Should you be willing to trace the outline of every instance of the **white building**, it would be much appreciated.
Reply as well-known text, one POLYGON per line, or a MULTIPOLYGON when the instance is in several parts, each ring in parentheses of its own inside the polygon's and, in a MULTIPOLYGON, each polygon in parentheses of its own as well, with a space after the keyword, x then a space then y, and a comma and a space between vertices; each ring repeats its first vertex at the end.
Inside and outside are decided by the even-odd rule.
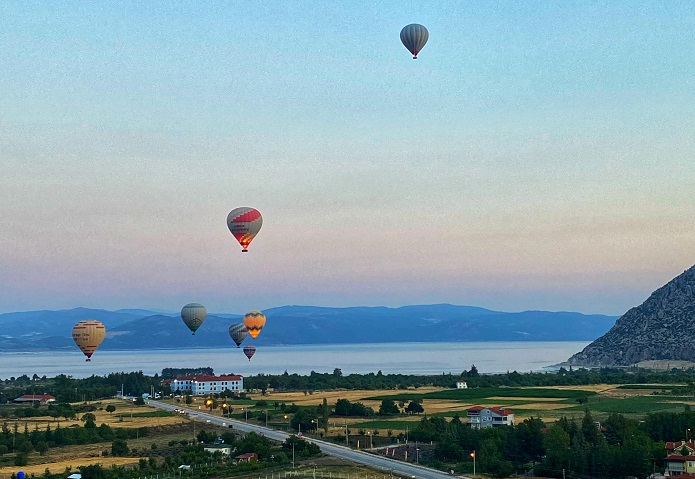
POLYGON ((457 389, 466 389, 468 388, 467 383, 466 381, 457 381, 456 385, 457 389))
POLYGON ((475 406, 468 409, 467 414, 471 428, 480 429, 505 425, 514 426, 514 413, 510 410, 503 407, 489 407, 475 406))
POLYGON ((239 375, 219 376, 212 376, 202 375, 200 376, 187 376, 177 378, 170 382, 171 391, 175 393, 177 392, 199 396, 200 395, 218 394, 225 391, 238 392, 243 391, 243 377, 239 375))
POLYGON ((223 444, 213 444, 204 446, 204 450, 213 454, 218 451, 222 456, 230 457, 234 449, 231 445, 222 443, 223 444))

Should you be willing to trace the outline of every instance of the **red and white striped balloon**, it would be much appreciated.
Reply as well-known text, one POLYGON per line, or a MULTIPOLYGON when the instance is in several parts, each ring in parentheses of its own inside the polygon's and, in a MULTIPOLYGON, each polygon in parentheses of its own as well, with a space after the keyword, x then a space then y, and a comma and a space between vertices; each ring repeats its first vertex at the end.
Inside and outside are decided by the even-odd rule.
POLYGON ((247 207, 241 207, 235 209, 230 212, 227 218, 227 224, 230 231, 242 247, 242 252, 247 252, 249 245, 259 231, 262 225, 262 217, 259 211, 253 208, 247 207))

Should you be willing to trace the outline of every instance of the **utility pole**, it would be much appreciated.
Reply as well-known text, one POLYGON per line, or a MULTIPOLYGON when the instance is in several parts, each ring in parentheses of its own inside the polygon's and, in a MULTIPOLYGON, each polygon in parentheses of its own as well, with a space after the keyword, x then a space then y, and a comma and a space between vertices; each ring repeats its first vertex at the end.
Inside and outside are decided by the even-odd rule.
MULTIPOLYGON (((470 454, 470 455, 473 459, 473 475, 475 478, 476 474, 476 453, 474 449, 470 454)), ((564 474, 564 469, 563 472, 564 474)))
POLYGON ((345 430, 346 446, 349 447, 348 429, 347 423, 345 423, 345 430))

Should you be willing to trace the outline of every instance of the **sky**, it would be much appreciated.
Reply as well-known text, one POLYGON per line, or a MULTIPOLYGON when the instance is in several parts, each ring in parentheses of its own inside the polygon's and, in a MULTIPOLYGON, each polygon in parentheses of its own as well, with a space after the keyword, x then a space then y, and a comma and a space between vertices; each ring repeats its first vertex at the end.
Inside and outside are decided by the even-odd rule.
POLYGON ((472 305, 507 311, 538 309, 620 314, 642 302, 654 290, 695 263, 695 6, 689 1, 394 1, 258 1, 79 2, 39 1, 0 2, 0 312, 84 306, 111 309, 139 307, 175 311, 190 302, 201 302, 209 311, 238 313, 290 304, 346 307, 446 303, 472 305), (265 223, 245 254, 225 226, 228 212, 239 206, 256 207, 265 223), (400 43, 399 31, 410 22, 426 25, 431 37, 416 61, 400 43))

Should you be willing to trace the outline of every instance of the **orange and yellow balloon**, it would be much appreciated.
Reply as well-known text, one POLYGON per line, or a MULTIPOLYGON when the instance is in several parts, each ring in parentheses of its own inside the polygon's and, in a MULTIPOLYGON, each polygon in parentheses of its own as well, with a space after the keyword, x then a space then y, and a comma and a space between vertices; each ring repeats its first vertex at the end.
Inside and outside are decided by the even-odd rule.
POLYGON ((91 357, 105 337, 106 329, 102 323, 96 320, 83 320, 85 321, 80 321, 73 327, 72 334, 74 341, 87 357, 86 361, 91 361, 91 357))
POLYGON ((248 330, 249 334, 255 339, 260 333, 266 322, 266 318, 264 314, 259 311, 255 310, 250 312, 245 315, 243 320, 244 324, 248 330))

